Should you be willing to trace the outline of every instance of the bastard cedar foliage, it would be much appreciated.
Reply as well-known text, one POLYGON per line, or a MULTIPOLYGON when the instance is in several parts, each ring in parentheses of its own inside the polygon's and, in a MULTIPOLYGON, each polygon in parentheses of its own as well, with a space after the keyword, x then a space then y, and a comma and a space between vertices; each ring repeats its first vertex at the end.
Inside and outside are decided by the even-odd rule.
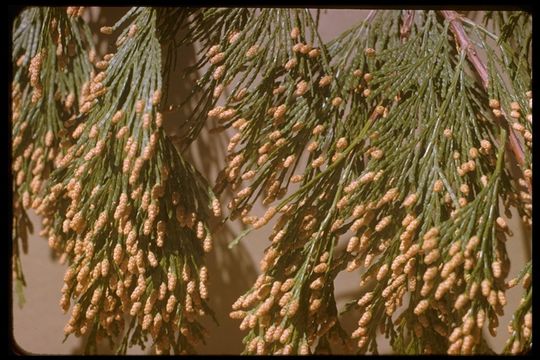
POLYGON ((522 300, 510 321, 504 353, 524 353, 532 344, 532 263, 528 262, 516 278, 508 278, 510 264, 505 242, 512 230, 504 219, 510 208, 516 208, 522 226, 531 228, 532 162, 532 16, 525 12, 494 11, 461 13, 441 10, 376 10, 332 40, 323 42, 318 32, 320 10, 276 8, 131 8, 120 20, 99 30, 115 44, 113 52, 98 58, 91 29, 82 18, 84 8, 28 7, 13 23, 12 82, 13 280, 22 301, 25 283, 20 257, 32 228, 26 210, 33 209, 42 219, 42 235, 67 268, 59 306, 71 314, 64 335, 86 336, 86 353, 96 353, 98 342, 106 340, 121 354, 134 345, 150 344, 157 354, 189 354, 209 335, 199 319, 213 315, 207 283, 212 275, 204 263, 218 222, 241 221, 247 228, 229 246, 235 246, 249 232, 274 224, 256 282, 231 307, 230 315, 246 333, 244 354, 378 353, 377 334, 385 334, 395 354, 493 354, 485 336, 495 335, 506 304, 506 290, 522 285, 522 300), (186 118, 177 121, 180 132, 173 142, 163 127, 164 100, 168 90, 169 73, 181 45, 197 48, 196 63, 184 69, 185 75, 196 74, 198 79, 179 107, 195 104, 186 118), (205 179, 183 154, 207 125, 215 132, 234 131, 226 150, 226 164, 216 179, 205 179), (333 282, 342 271, 359 272, 358 298, 340 310, 336 305, 333 282), (360 313, 356 330, 347 332, 339 321, 360 313), (258 218, 250 209, 259 200, 268 210, 258 218), (233 191, 233 200, 221 206, 223 192, 233 191))

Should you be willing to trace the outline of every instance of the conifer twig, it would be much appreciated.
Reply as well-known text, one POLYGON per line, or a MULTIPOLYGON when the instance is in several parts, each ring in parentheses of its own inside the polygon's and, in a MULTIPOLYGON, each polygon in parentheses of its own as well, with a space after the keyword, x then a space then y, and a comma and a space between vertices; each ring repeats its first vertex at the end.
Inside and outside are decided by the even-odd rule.
POLYGON ((371 22, 371 21, 375 16, 377 14, 377 10, 371 10, 369 14, 366 17, 365 22, 367 23, 371 22))
POLYGON ((445 18, 445 19, 449 21, 451 30, 456 37, 456 40, 461 49, 465 49, 467 56, 471 62, 481 79, 484 87, 487 88, 488 86, 488 79, 487 68, 478 56, 478 55, 474 46, 470 41, 459 19, 459 14, 454 11, 447 11, 443 10, 441 12, 445 18))
MULTIPOLYGON (((461 23, 459 14, 457 12, 448 10, 442 10, 441 12, 445 19, 449 21, 451 30, 455 36, 458 44, 460 48, 465 49, 468 58, 472 64, 475 70, 480 77, 483 85, 486 90, 488 87, 488 80, 487 67, 479 57, 474 46, 470 41, 461 23)), ((513 128, 510 128, 509 134, 510 140, 509 145, 516 159, 520 165, 524 165, 524 155, 522 146, 517 137, 513 128)), ((527 181, 527 187, 530 192, 532 192, 530 181, 527 181)), ((506 119, 507 117, 505 113, 501 111, 502 115, 502 118, 506 119)))
POLYGON ((406 41, 410 34, 412 26, 414 22, 414 20, 415 12, 411 10, 406 10, 404 18, 403 23, 400 29, 400 37, 402 41, 402 42, 406 41))

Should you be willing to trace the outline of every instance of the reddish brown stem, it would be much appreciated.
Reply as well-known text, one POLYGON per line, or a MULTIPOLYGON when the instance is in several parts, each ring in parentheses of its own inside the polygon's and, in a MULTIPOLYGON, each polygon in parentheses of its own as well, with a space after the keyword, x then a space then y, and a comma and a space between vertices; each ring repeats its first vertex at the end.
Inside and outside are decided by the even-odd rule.
MULTIPOLYGON (((449 21, 450 28, 456 39, 457 44, 460 48, 465 50, 468 58, 477 73, 481 79, 483 85, 486 90, 488 89, 489 80, 486 66, 479 57, 473 44, 470 42, 461 22, 459 14, 454 11, 443 11, 441 12, 445 19, 449 21)), ((509 146, 516 159, 522 167, 525 163, 524 151, 521 144, 516 135, 515 130, 511 127, 509 127, 509 146)), ((502 125, 508 125, 507 116, 502 110, 502 117, 506 123, 502 125)), ((527 181, 528 189, 531 193, 531 185, 529 181, 527 181)))
POLYGON ((414 21, 414 17, 415 13, 413 10, 406 10, 405 13, 402 25, 400 29, 400 37, 403 43, 404 42, 405 42, 409 36, 411 31, 412 25, 414 21))
POLYGON ((484 87, 487 89, 488 87, 488 76, 487 69, 479 57, 473 44, 470 42, 468 37, 459 18, 459 14, 454 11, 445 11, 441 11, 445 19, 449 21, 451 30, 454 34, 457 42, 460 48, 465 49, 468 58, 474 67, 481 79, 484 87))

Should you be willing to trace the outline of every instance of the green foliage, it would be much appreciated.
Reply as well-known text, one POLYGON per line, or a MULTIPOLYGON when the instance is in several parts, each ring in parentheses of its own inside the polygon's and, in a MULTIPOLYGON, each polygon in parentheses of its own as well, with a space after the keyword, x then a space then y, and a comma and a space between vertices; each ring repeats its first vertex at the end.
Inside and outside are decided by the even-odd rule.
POLYGON ((517 352, 530 352, 532 345, 532 339, 531 335, 532 327, 532 288, 531 284, 532 270, 532 262, 528 262, 520 273, 516 280, 523 283, 525 293, 518 308, 513 314, 513 318, 510 324, 510 337, 507 341, 504 348, 503 353, 508 354, 514 354, 517 352))
POLYGON ((68 15, 64 9, 56 8, 28 8, 16 19, 13 29, 13 46, 12 59, 15 71, 12 84, 12 148, 14 201, 13 208, 14 276, 17 283, 25 286, 25 282, 19 257, 21 244, 26 253, 28 233, 34 231, 24 208, 40 206, 36 195, 41 191, 44 181, 54 167, 54 160, 63 152, 60 143, 70 126, 79 106, 80 87, 90 74, 91 66, 86 51, 93 51, 90 31, 87 25, 78 17, 68 15))
MULTIPOLYGON (((25 240, 28 221, 23 208, 34 207, 44 218, 44 231, 52 248, 69 264, 60 306, 66 311, 75 302, 65 334, 89 334, 86 352, 95 352, 99 338, 107 337, 120 354, 151 339, 157 353, 191 353, 206 332, 195 316, 212 313, 207 304, 205 253, 211 249, 211 218, 222 216, 217 195, 229 187, 235 192, 227 217, 251 226, 229 245, 234 247, 246 234, 273 221, 273 228, 256 283, 232 305, 231 318, 242 319, 240 329, 247 330, 244 354, 378 353, 377 333, 385 334, 397 354, 432 353, 464 354, 493 353, 482 330, 485 322, 493 336, 506 302, 505 290, 522 280, 527 291, 511 323, 513 331, 503 351, 517 353, 531 348, 531 308, 530 263, 517 279, 507 281, 510 265, 505 243, 509 230, 501 212, 515 206, 524 225, 531 225, 532 130, 531 55, 530 15, 524 13, 486 12, 484 27, 451 11, 373 10, 368 17, 326 44, 318 34, 318 17, 306 9, 204 9, 132 8, 121 20, 101 32, 118 34, 117 50, 100 60, 88 56, 90 34, 82 21, 57 9, 28 9, 15 23, 13 60, 18 65, 13 84, 14 171, 18 171, 14 209, 15 271, 21 282, 18 239, 25 240), (196 44, 198 60, 184 74, 201 73, 191 92, 180 105, 197 104, 180 126, 179 149, 184 151, 210 122, 214 131, 235 130, 227 150, 227 163, 213 187, 183 158, 163 131, 161 108, 178 47, 196 44), (336 304, 333 281, 343 271, 359 271, 362 280, 357 298, 340 314, 336 304), (72 59, 64 65, 56 37, 40 30, 53 24, 74 37, 72 59), (357 328, 349 335, 340 322, 352 309, 361 312, 357 328), (259 201, 270 208, 260 217, 250 214, 253 206, 259 201), (74 107, 65 105, 71 93, 78 101, 74 107), (35 57, 43 56, 35 79, 35 57), (132 315, 126 330, 124 314, 132 315)), ((81 12, 69 7, 68 14, 81 12)))

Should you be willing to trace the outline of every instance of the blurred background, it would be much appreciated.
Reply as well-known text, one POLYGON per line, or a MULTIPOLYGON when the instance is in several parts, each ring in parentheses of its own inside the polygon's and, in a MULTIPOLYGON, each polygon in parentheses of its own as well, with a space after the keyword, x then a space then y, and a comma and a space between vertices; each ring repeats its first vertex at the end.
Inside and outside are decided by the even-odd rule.
MULTIPOLYGON (((66 265, 60 265, 51 254, 46 239, 38 235, 41 229, 40 220, 32 211, 30 215, 34 225, 34 234, 29 237, 29 253, 21 255, 27 286, 24 291, 26 302, 22 308, 17 305, 17 299, 13 298, 13 338, 23 352, 34 354, 82 354, 84 347, 84 338, 69 337, 63 344, 64 334, 63 329, 69 318, 69 313, 64 315, 59 306, 60 292, 66 265)), ((268 238, 272 223, 250 234, 231 250, 226 246, 242 229, 238 221, 216 231, 215 249, 208 257, 210 280, 210 304, 219 322, 219 327, 211 321, 204 321, 210 336, 198 350, 199 354, 240 354, 243 348, 242 339, 245 334, 238 329, 240 322, 228 317, 233 302, 251 287, 259 273, 259 262, 266 247, 270 245, 268 238)), ((206 128, 197 141, 193 143, 185 154, 212 184, 223 166, 229 133, 209 134, 206 128)), ((330 40, 366 17, 370 10, 340 9, 322 9, 320 15, 319 31, 323 41, 330 40)), ((85 18, 92 26, 99 56, 114 51, 114 38, 102 36, 99 32, 100 26, 110 26, 130 8, 116 7, 90 7, 85 10, 85 18)), ((511 263, 509 278, 514 277, 530 257, 530 236, 524 236, 516 211, 512 209, 512 218, 509 223, 514 235, 506 242, 511 263)), ((189 89, 193 79, 182 79, 180 69, 194 62, 195 48, 180 48, 176 71, 171 73, 171 86, 166 105, 177 104, 189 89)), ((521 297, 521 287, 517 286, 507 292, 508 303, 496 337, 486 336, 494 351, 501 351, 508 336, 506 328, 521 297)), ((359 289, 359 277, 357 272, 342 272, 336 279, 335 285, 338 310, 342 310, 345 304, 355 298, 359 289)), ((165 112, 165 128, 174 139, 175 126, 188 110, 165 112)), ((350 312, 340 320, 348 332, 355 330, 360 313, 350 312)), ((391 348, 382 335, 379 349, 381 354, 391 354, 391 348)), ((128 350, 128 354, 151 354, 151 348, 142 349, 135 347, 128 350)), ((255 215, 262 215, 266 208, 259 203, 253 209, 255 215)), ((99 354, 112 353, 107 345, 103 344, 99 354)), ((226 204, 230 199, 226 194, 221 204, 226 204)), ((481 18, 479 12, 467 16, 481 18)))

